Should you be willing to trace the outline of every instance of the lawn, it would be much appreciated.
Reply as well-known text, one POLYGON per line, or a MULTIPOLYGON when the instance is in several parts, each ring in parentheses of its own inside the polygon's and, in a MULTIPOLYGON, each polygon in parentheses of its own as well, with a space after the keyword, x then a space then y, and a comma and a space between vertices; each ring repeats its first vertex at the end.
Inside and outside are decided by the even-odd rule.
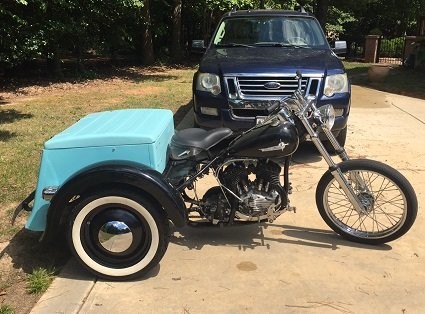
MULTIPOLYGON (((1 147, 0 168, 0 205, 3 221, 10 216, 12 210, 18 202, 24 198, 35 186, 42 144, 48 139, 90 112, 123 108, 167 108, 175 112, 182 106, 187 105, 191 99, 191 85, 194 69, 174 69, 154 68, 147 70, 139 68, 129 68, 118 76, 102 79, 97 79, 73 83, 63 83, 55 84, 43 88, 34 86, 20 89, 18 96, 5 92, 0 107, 0 143, 1 147)), ((3 224, 0 228, 0 241, 11 235, 9 224, 3 224)))

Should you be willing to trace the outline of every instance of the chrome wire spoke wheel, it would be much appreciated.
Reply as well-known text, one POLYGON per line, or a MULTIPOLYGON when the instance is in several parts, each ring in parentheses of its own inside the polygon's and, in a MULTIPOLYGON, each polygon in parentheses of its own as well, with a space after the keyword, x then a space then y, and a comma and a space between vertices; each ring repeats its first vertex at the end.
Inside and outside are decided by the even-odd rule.
POLYGON ((345 179, 351 187, 360 203, 361 210, 357 210, 330 171, 326 172, 319 182, 316 191, 316 202, 319 212, 326 223, 337 233, 353 241, 371 244, 379 244, 397 239, 408 231, 412 225, 417 215, 417 201, 415 193, 409 182, 396 170, 386 165, 376 161, 360 159, 345 161, 338 165, 345 179))
POLYGON ((391 234, 399 230, 405 221, 407 213, 406 208, 407 206, 406 199, 403 193, 393 181, 378 173, 363 170, 345 173, 346 180, 350 183, 353 189, 364 209, 363 212, 357 212, 345 194, 336 180, 331 181, 325 189, 324 200, 324 205, 328 215, 340 228, 358 237, 371 238, 381 238, 391 234), (357 176, 361 178, 361 185, 356 178, 357 176))

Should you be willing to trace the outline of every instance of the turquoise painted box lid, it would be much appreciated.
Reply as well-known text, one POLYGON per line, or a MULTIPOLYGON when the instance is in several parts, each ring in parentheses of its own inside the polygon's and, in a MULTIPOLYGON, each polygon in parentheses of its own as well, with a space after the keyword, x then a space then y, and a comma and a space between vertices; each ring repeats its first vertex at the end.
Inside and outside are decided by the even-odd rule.
POLYGON ((116 145, 126 145, 149 144, 154 143, 160 134, 162 134, 165 127, 172 123, 172 111, 164 109, 124 109, 119 110, 100 112, 90 114, 81 119, 73 125, 53 137, 45 143, 44 148, 49 150, 52 149, 75 148, 116 145))

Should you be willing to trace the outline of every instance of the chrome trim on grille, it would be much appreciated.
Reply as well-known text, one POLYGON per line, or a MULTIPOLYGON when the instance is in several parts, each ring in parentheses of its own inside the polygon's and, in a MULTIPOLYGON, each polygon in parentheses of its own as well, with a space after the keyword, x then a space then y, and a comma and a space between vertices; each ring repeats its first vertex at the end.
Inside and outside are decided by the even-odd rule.
MULTIPOLYGON (((286 96, 290 96, 298 87, 298 83, 294 76, 282 76, 278 77, 270 75, 264 76, 249 75, 241 76, 228 76, 226 75, 224 79, 226 89, 229 100, 230 99, 268 100, 272 99, 276 100, 286 96), (266 88, 267 84, 279 85, 279 88, 266 88)), ((302 81, 302 89, 307 95, 318 96, 322 79, 321 77, 304 77, 302 81)))
MULTIPOLYGON (((295 78, 295 74, 261 74, 240 73, 236 74, 228 74, 224 76, 225 87, 229 101, 229 105, 235 116, 243 117, 247 118, 246 114, 236 114, 240 110, 251 110, 255 115, 255 110, 262 111, 269 106, 267 101, 274 100, 278 100, 290 96, 298 87, 298 82, 295 78), (279 88, 265 88, 268 83, 274 87, 280 84, 279 88)), ((323 77, 317 74, 305 75, 302 80, 302 91, 308 96, 312 96, 317 97, 319 93, 323 77)))

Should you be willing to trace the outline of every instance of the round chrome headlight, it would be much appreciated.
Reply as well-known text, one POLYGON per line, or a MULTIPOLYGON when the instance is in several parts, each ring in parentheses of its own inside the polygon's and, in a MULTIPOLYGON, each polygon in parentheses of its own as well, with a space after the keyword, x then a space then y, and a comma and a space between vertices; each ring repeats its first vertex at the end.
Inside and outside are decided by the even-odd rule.
POLYGON ((318 109, 320 114, 322 123, 326 125, 328 127, 329 131, 333 126, 335 122, 335 112, 334 107, 330 104, 322 106, 318 109))

